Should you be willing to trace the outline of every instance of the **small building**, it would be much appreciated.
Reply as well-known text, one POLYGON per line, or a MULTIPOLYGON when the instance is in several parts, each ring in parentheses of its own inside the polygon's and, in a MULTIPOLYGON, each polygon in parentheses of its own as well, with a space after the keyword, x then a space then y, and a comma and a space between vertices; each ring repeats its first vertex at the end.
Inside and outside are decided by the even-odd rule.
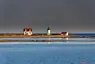
POLYGON ((68 32, 61 32, 61 35, 68 36, 68 32))
POLYGON ((24 28, 23 31, 24 35, 32 35, 32 28, 24 28))
POLYGON ((49 27, 47 29, 47 35, 51 35, 51 31, 49 27))
POLYGON ((29 32, 28 30, 28 35, 32 35, 32 28, 28 28, 29 32))
POLYGON ((28 35, 28 28, 24 28, 23 31, 24 35, 28 35))

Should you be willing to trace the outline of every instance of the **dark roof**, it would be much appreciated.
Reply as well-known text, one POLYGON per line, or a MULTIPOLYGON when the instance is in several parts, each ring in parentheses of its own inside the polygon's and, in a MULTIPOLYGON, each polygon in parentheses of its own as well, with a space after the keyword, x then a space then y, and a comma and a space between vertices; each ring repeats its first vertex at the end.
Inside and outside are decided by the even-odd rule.
POLYGON ((32 28, 27 28, 31 31, 32 31, 32 28))
POLYGON ((61 34, 66 34, 68 32, 61 32, 61 34))
POLYGON ((25 31, 27 31, 31 30, 32 32, 32 28, 24 28, 23 31, 27 30, 25 31))
POLYGON ((48 27, 47 30, 50 30, 50 27, 48 27))

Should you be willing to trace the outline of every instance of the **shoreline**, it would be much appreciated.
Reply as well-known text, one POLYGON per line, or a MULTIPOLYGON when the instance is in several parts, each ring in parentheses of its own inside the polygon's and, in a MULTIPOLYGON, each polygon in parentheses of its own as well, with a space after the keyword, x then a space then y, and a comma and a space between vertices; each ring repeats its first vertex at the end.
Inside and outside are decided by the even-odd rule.
POLYGON ((72 40, 68 39, 54 40, 48 40, 50 39, 46 40, 42 39, 44 40, 14 40, 8 39, 10 40, 5 39, 1 39, 3 40, 0 40, 0 42, 95 42, 95 39, 93 40, 94 39, 90 40, 78 40, 74 39, 73 40, 71 39, 72 40))
POLYGON ((0 38, 95 38, 95 36, 88 36, 90 37, 86 36, 80 36, 70 35, 66 36, 62 35, 33 35, 29 36, 21 35, 0 35, 0 38))
POLYGON ((51 36, 45 35, 35 35, 31 36, 19 35, 14 35, 8 36, 10 35, 3 35, 5 36, 0 36, 0 38, 64 38, 66 36, 58 35, 49 35, 51 36))

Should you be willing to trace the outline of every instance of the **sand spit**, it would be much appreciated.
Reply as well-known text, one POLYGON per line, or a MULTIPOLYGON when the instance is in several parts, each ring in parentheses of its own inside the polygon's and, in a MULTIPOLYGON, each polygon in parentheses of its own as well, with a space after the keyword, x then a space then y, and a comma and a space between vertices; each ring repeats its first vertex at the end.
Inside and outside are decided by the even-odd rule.
MULTIPOLYGON (((61 35, 30 35, 32 36, 22 35, 10 34, 2 34, 4 35, 0 34, 0 38, 90 38, 86 36, 79 36, 71 35, 67 36, 61 35)), ((93 36, 93 38, 94 38, 94 37, 93 36)))

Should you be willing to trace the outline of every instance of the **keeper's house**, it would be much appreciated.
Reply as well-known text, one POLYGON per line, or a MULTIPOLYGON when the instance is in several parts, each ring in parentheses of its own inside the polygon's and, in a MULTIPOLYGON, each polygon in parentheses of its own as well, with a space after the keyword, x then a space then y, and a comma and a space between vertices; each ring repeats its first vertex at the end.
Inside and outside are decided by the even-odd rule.
POLYGON ((32 28, 24 28, 23 31, 24 35, 32 35, 32 28))
POLYGON ((61 35, 68 36, 68 32, 61 32, 61 35))

